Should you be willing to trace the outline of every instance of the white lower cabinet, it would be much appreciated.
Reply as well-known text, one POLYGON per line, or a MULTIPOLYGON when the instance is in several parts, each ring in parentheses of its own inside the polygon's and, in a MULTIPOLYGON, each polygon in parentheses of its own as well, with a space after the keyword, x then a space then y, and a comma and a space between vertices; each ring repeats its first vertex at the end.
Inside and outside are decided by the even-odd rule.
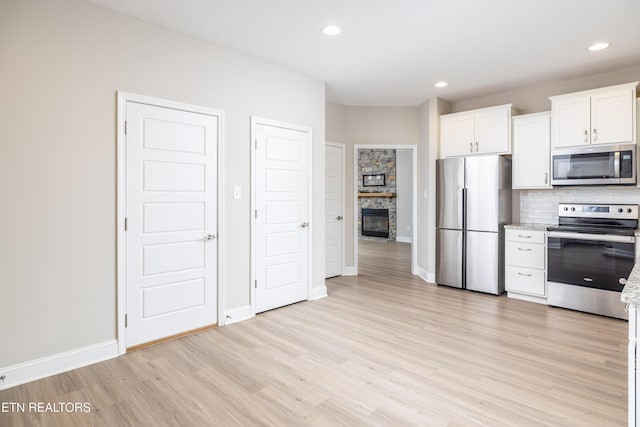
POLYGON ((542 303, 546 303, 546 231, 527 229, 506 229, 505 254, 505 286, 509 297, 542 303))

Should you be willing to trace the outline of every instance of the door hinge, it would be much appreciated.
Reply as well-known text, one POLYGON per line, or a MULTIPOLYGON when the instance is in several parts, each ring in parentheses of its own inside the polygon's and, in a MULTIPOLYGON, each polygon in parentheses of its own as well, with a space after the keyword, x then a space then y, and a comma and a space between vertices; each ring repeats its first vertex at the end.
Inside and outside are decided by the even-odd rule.
POLYGON ((128 219, 126 216, 124 219, 124 230, 127 231, 128 227, 128 219))
POLYGON ((125 119, 124 126, 124 133, 126 136, 127 132, 127 123, 128 123, 125 119))
POLYGON ((254 212, 254 216, 257 220, 257 208, 254 212))
POLYGON ((125 314, 125 328, 129 327, 128 326, 128 314, 125 314))
POLYGON ((257 288, 257 280, 258 279, 254 280, 254 288, 258 289, 257 288))

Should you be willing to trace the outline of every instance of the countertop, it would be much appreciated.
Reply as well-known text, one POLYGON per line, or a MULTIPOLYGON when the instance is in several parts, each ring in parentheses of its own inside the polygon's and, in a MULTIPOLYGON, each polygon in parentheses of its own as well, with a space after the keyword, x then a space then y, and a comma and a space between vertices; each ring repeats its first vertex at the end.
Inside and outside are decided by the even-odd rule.
POLYGON ((547 227, 548 227, 555 224, 546 224, 523 223, 519 224, 509 224, 505 225, 505 229, 515 229, 524 230, 543 231, 547 231, 547 227))
POLYGON ((626 284, 622 292, 621 299, 623 302, 640 306, 640 263, 636 263, 629 276, 626 284))

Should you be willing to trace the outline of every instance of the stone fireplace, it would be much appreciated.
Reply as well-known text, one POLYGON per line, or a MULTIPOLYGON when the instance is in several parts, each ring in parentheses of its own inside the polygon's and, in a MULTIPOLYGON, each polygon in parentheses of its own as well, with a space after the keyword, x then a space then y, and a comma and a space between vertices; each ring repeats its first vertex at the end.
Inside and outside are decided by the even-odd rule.
POLYGON ((397 233, 396 184, 396 149, 359 149, 358 154, 358 236, 389 239, 395 241, 397 233), (370 214, 376 210, 379 214, 370 214), (363 215, 365 209, 368 214, 363 215))
POLYGON ((361 220, 361 235, 364 236, 378 237, 389 238, 389 209, 372 209, 364 208, 361 211, 362 222, 361 220))

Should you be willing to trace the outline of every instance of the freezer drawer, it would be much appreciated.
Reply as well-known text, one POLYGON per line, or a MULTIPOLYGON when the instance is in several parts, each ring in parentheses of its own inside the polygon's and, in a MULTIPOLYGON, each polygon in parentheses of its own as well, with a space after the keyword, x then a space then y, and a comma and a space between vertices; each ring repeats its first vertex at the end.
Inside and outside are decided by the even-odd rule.
POLYGON ((443 285, 459 288, 463 288, 463 234, 462 230, 458 230, 436 229, 436 284, 443 285))
POLYGON ((500 295, 504 292, 504 282, 500 276, 500 272, 502 264, 500 261, 501 254, 499 233, 467 231, 466 238, 466 288, 470 290, 500 295))

